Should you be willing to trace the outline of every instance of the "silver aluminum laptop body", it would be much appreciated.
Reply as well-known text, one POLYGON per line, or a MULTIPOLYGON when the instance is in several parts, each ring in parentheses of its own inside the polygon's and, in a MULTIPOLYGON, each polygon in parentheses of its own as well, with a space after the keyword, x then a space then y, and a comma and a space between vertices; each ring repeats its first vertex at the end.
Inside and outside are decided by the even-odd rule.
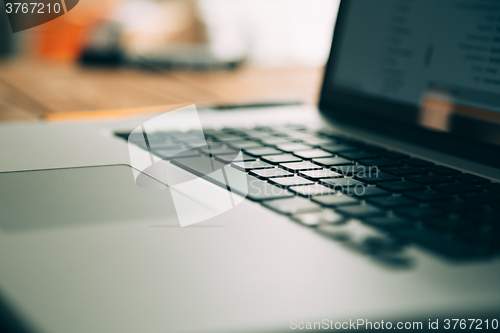
MULTIPOLYGON (((500 264, 498 257, 468 261, 452 261, 414 245, 407 245, 405 255, 409 260, 406 265, 391 265, 365 253, 338 238, 316 232, 249 200, 214 218, 185 228, 180 228, 169 191, 140 188, 134 183, 127 144, 112 133, 134 129, 148 118, 116 122, 0 124, 0 315, 5 328, 21 332, 276 332, 298 330, 314 322, 330 327, 324 323, 381 322, 422 322, 423 328, 437 319, 442 330, 446 319, 497 319, 500 312, 500 264)), ((342 121, 333 121, 315 108, 306 106, 294 106, 229 112, 198 110, 204 128, 265 126, 280 126, 291 122, 317 128, 326 127, 335 132, 498 181, 500 176, 498 168, 419 145, 342 121)), ((354 219, 339 228, 353 238, 381 232, 354 219)), ((343 2, 339 20, 348 17, 348 3, 343 2)), ((196 209, 198 203, 188 198, 185 204, 196 209)))

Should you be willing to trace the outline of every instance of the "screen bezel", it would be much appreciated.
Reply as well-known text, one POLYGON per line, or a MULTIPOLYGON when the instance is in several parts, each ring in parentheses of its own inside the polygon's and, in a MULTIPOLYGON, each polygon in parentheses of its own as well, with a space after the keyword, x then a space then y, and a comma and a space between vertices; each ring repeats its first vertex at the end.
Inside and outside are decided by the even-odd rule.
POLYGON ((413 105, 359 93, 335 86, 333 79, 345 28, 349 6, 352 0, 341 0, 338 12, 330 54, 325 70, 319 101, 319 109, 326 118, 347 123, 426 147, 445 152, 452 155, 495 167, 500 169, 500 147, 486 140, 479 135, 485 131, 500 131, 500 126, 477 119, 466 118, 462 119, 475 128, 476 137, 473 133, 461 132, 447 132, 432 130, 423 126, 418 123, 419 108, 413 105))

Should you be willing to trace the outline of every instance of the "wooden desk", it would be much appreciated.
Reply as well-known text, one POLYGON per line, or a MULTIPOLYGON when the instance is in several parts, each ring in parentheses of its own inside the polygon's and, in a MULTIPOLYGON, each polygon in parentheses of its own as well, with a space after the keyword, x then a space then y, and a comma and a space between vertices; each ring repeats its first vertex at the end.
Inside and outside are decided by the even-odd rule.
POLYGON ((86 68, 75 65, 36 61, 24 59, 0 63, 0 121, 44 118, 56 119, 60 116, 78 118, 111 110, 117 110, 116 115, 138 112, 142 109, 159 106, 198 103, 235 103, 290 99, 303 101, 312 104, 316 103, 322 77, 322 68, 291 68, 269 69, 246 67, 231 71, 194 72, 190 71, 167 71, 157 72, 126 68, 86 68))

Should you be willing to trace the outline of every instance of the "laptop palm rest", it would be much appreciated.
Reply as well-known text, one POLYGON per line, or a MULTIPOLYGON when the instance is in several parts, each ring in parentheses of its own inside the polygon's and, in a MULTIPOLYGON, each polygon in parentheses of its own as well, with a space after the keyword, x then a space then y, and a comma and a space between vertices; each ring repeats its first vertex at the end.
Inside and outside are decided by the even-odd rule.
POLYGON ((150 186, 146 189, 137 185, 134 180, 131 167, 126 165, 86 167, 14 172, 0 173, 0 232, 16 232, 94 224, 113 223, 127 221, 165 218, 166 222, 178 225, 176 212, 170 193, 165 186, 151 178, 145 177, 142 181, 151 182, 150 186))

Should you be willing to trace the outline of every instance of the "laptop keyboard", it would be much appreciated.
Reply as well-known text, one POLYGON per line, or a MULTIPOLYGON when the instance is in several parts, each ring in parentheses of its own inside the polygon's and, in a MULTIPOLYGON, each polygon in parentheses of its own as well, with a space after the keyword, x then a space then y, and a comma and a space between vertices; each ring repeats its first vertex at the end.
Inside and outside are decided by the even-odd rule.
MULTIPOLYGON (((208 146, 194 148, 176 155, 171 154, 187 150, 191 138, 189 132, 158 132, 148 137, 151 151, 158 156, 170 159, 171 163, 196 174, 204 174, 197 167, 196 159, 202 157, 226 164, 247 174, 248 190, 247 198, 260 203, 265 207, 310 227, 341 224, 353 217, 382 231, 397 242, 404 243, 411 242, 448 257, 474 259, 496 255, 500 249, 500 183, 494 183, 484 178, 404 154, 322 130, 312 130, 296 124, 282 127, 226 128, 219 130, 204 130, 208 146), (239 148, 243 152, 241 160, 234 160, 234 151, 239 148)), ((120 138, 134 142, 127 133, 116 133, 120 138)), ((142 138, 136 141, 141 148, 149 149, 142 144, 142 138)), ((230 189, 239 192, 238 187, 230 189)))

